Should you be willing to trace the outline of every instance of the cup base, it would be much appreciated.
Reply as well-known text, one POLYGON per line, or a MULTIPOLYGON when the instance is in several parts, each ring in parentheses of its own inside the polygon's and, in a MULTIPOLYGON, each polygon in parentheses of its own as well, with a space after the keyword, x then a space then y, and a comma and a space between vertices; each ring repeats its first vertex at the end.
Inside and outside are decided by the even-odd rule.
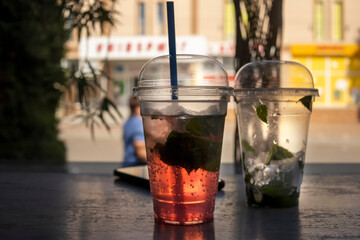
POLYGON ((264 192, 259 191, 257 188, 253 188, 251 185, 247 185, 246 187, 247 205, 251 207, 264 208, 284 208, 297 207, 299 204, 299 193, 296 191, 291 191, 286 194, 285 193, 281 195, 272 194, 268 194, 264 192))
POLYGON ((155 221, 159 223, 167 224, 172 225, 194 225, 206 223, 212 221, 213 221, 213 217, 212 217, 206 219, 190 221, 184 221, 186 222, 180 221, 176 221, 164 219, 159 218, 155 216, 155 221))
POLYGON ((174 225, 193 225, 208 222, 213 220, 214 202, 215 198, 213 201, 206 201, 199 203, 175 204, 177 203, 162 201, 154 200, 155 219, 157 222, 169 224, 174 225))

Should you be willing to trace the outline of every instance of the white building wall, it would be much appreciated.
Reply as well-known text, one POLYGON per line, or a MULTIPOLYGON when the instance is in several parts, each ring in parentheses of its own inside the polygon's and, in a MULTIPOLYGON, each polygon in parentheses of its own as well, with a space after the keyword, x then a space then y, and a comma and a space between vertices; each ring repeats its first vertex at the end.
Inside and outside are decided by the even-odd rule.
POLYGON ((198 19, 197 28, 198 32, 197 34, 201 35, 205 35, 209 41, 222 41, 224 37, 223 31, 224 9, 224 2, 226 1, 220 0, 198 0, 198 19))
POLYGON ((290 45, 294 43, 311 43, 313 40, 313 0, 284 0, 283 3, 283 45, 285 48, 290 45))
POLYGON ((360 44, 360 0, 344 0, 343 4, 344 20, 344 41, 345 43, 360 44))

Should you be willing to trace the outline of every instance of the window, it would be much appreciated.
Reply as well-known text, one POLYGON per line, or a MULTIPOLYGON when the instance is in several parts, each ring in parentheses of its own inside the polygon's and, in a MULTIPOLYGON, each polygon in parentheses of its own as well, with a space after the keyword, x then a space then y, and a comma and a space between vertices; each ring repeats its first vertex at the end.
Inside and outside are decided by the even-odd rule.
POLYGON ((341 99, 341 95, 342 95, 340 90, 335 90, 334 93, 334 100, 336 101, 340 101, 341 99))
POLYGON ((342 3, 341 1, 337 1, 333 3, 332 8, 332 20, 331 24, 332 28, 331 34, 332 32, 332 40, 338 41, 343 39, 342 33, 343 19, 342 20, 343 13, 343 8, 342 3))
POLYGON ((140 2, 138 5, 139 21, 139 34, 141 35, 145 35, 146 33, 146 26, 145 22, 146 24, 145 17, 146 19, 145 10, 145 4, 144 2, 140 2))
POLYGON ((225 32, 225 40, 234 40, 235 38, 235 29, 236 31, 235 22, 235 11, 233 2, 228 1, 228 2, 225 3, 225 11, 224 15, 225 19, 224 18, 225 28, 224 26, 225 32))
POLYGON ((343 40, 343 0, 315 0, 314 5, 314 37, 316 41, 339 41, 343 40))
POLYGON ((165 30, 164 11, 164 3, 162 2, 158 2, 156 8, 156 13, 155 15, 156 19, 155 24, 156 22, 155 29, 155 34, 160 35, 161 35, 165 34, 165 30))
POLYGON ((316 1, 315 4, 315 38, 317 41, 321 41, 325 39, 325 26, 324 7, 324 2, 322 1, 316 1))

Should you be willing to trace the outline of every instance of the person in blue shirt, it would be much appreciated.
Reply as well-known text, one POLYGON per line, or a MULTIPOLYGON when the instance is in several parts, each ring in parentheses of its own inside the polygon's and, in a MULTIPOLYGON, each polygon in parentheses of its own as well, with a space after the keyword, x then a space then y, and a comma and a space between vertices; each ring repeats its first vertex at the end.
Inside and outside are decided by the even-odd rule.
POLYGON ((140 107, 136 97, 131 97, 129 100, 129 104, 131 112, 131 116, 128 118, 123 127, 123 137, 124 147, 125 153, 123 166, 126 167, 146 164, 146 152, 144 134, 142 121, 140 113, 140 107))

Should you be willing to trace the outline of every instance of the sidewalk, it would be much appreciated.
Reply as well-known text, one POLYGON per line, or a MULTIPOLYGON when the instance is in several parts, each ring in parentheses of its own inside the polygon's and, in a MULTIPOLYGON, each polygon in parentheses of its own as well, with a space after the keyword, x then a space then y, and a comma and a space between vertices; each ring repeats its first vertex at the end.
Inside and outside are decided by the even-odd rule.
POLYGON ((307 148, 307 154, 306 161, 313 163, 360 163, 360 123, 346 124, 338 124, 340 123, 332 124, 328 123, 328 124, 317 123, 311 122, 309 132, 307 148))
MULTIPOLYGON (((62 120, 59 125, 60 137, 64 142, 67 148, 67 160, 70 162, 120 162, 123 157, 123 153, 122 130, 121 125, 124 120, 119 125, 111 124, 111 131, 109 134, 104 127, 98 127, 95 131, 96 141, 91 140, 90 130, 80 123, 73 123, 69 117, 62 120)), ((306 159, 306 163, 360 163, 360 124, 324 124, 316 122, 311 122, 309 132, 306 159)), ((231 113, 226 117, 223 147, 222 163, 234 162, 234 144, 235 116, 231 113)))

